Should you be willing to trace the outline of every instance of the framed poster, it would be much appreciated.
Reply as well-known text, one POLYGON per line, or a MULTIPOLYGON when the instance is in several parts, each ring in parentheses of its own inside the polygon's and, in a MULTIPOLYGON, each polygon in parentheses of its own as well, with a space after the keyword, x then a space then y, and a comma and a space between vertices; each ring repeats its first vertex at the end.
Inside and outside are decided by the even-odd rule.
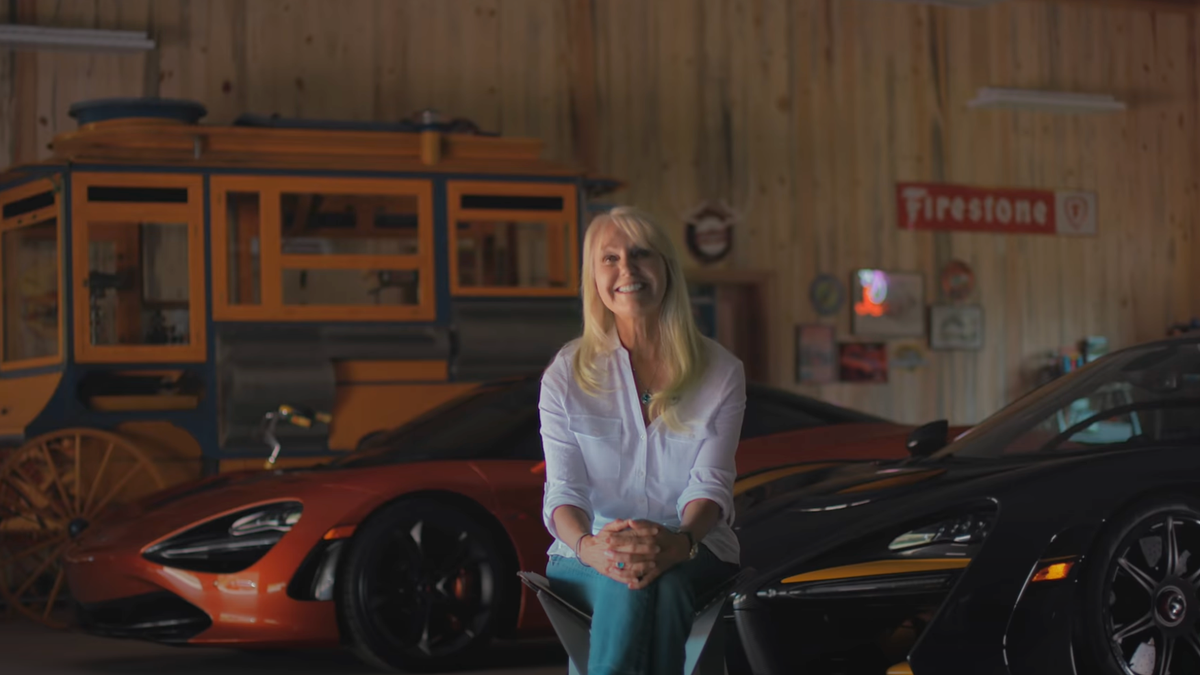
POLYGON ((894 346, 889 362, 891 368, 909 372, 915 371, 926 366, 928 362, 925 351, 924 345, 907 342, 894 346))
POLYGON ((798 325, 796 329, 796 381, 800 383, 823 384, 835 382, 837 378, 837 348, 834 327, 823 325, 798 325))
POLYGON ((883 337, 921 337, 925 335, 924 276, 919 273, 892 272, 875 269, 860 269, 853 274, 851 288, 852 310, 852 332, 856 335, 883 337))
POLYGON ((931 308, 930 317, 930 348, 941 350, 978 350, 982 348, 984 336, 983 314, 982 307, 977 305, 937 305, 931 308))
POLYGON ((839 348, 839 368, 841 381, 855 383, 872 383, 883 384, 888 382, 887 344, 874 342, 872 343, 840 343, 839 348))

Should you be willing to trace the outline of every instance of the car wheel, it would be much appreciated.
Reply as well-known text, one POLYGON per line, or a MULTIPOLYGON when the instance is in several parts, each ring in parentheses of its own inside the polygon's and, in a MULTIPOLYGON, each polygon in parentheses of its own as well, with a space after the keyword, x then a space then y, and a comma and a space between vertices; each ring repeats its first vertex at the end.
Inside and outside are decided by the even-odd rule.
POLYGON ((338 611, 345 639, 355 654, 374 667, 418 671, 434 671, 462 666, 488 644, 507 605, 512 584, 506 583, 516 572, 509 569, 498 545, 486 526, 452 506, 426 499, 411 499, 392 504, 371 517, 356 533, 338 577, 338 611))
POLYGON ((1083 647, 1080 654, 1088 667, 1079 671, 1118 675, 1165 675, 1200 672, 1200 503, 1188 497, 1162 498, 1133 508, 1114 520, 1097 543, 1094 560, 1085 573, 1079 637, 1083 647))

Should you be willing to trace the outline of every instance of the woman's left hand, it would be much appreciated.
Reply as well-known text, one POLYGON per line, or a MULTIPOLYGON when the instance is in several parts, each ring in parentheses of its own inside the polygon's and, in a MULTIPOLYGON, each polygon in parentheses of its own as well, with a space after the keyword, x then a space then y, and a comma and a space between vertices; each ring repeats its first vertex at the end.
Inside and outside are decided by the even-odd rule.
POLYGON ((605 554, 615 568, 618 563, 623 563, 625 568, 612 570, 616 573, 609 575, 626 583, 631 590, 639 590, 647 587, 659 576, 675 565, 688 559, 689 549, 686 538, 657 523, 644 520, 630 520, 626 529, 608 535, 609 544, 605 554))

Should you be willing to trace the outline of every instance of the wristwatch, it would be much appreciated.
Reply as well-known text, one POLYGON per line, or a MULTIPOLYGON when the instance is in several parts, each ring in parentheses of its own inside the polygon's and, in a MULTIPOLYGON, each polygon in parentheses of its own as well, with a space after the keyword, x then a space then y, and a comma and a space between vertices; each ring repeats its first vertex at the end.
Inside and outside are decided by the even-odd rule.
POLYGON ((697 557, 699 550, 699 543, 695 541, 694 537, 690 531, 680 530, 677 534, 683 534, 688 538, 689 544, 689 554, 688 559, 690 560, 697 557))

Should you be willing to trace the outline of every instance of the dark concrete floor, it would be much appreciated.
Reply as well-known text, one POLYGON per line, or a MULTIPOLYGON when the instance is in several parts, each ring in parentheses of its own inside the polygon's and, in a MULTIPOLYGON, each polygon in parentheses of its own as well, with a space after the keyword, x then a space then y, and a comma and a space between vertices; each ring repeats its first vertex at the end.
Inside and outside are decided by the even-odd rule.
MULTIPOLYGON (((135 641, 103 639, 79 633, 50 630, 23 620, 0 618, 0 673, 16 675, 257 675, 368 675, 376 671, 362 664, 348 653, 326 652, 243 652, 221 649, 168 647, 135 641)), ((565 654, 556 641, 541 641, 533 643, 500 643, 483 659, 488 670, 459 671, 458 675, 502 674, 507 675, 564 675, 567 671, 565 654)))

